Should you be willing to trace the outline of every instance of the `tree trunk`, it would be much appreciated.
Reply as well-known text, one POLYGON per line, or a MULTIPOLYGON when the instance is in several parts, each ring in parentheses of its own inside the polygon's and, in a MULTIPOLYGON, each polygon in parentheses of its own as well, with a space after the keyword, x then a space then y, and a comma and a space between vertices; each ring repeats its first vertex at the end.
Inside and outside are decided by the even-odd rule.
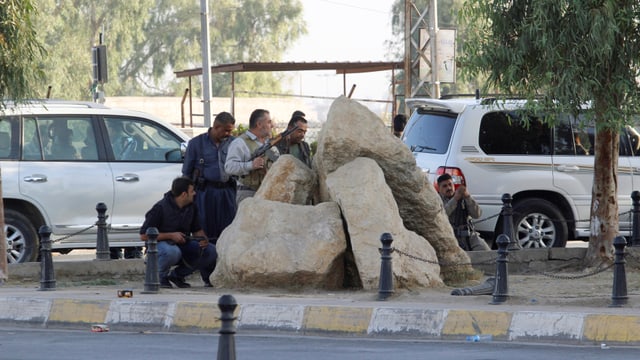
POLYGON ((617 131, 609 129, 597 130, 595 142, 594 177, 592 192, 592 196, 590 216, 591 224, 591 234, 585 259, 585 265, 590 267, 599 265, 613 260, 613 239, 618 235, 619 219, 617 197, 617 176, 619 140, 619 135, 617 131))
POLYGON ((4 229, 5 228, 4 221, 4 210, 2 196, 2 183, 1 168, 0 171, 0 284, 4 281, 8 279, 7 253, 7 246, 4 229))

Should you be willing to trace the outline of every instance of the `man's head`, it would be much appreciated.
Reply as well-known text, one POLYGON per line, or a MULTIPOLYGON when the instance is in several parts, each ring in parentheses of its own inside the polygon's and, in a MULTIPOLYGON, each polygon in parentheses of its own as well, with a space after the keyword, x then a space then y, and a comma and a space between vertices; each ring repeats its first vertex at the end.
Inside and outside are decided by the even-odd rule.
POLYGON ((179 177, 173 180, 171 188, 171 193, 174 197, 178 206, 182 207, 191 203, 192 203, 195 195, 194 184, 190 178, 186 177, 179 177))
POLYGON ((402 114, 397 114, 393 119, 393 130, 396 132, 401 132, 403 131, 405 127, 407 122, 407 118, 406 115, 402 114))
POLYGON ((450 174, 443 174, 437 178, 438 190, 439 194, 448 198, 452 198, 455 193, 455 187, 452 178, 450 174))
POLYGON ((298 126, 298 127, 294 132, 289 135, 288 140, 290 144, 297 144, 303 141, 307 131, 308 126, 307 121, 303 116, 293 116, 288 125, 288 129, 292 129, 293 127, 298 126))
POLYGON ((269 111, 262 109, 256 109, 251 113, 249 121, 249 127, 252 133, 253 133, 260 138, 265 138, 270 136, 272 128, 272 123, 269 111))
POLYGON ((299 116, 304 117, 306 117, 306 114, 303 112, 299 110, 297 110, 292 113, 292 120, 295 117, 299 116))
POLYGON ((234 129, 235 123, 235 119, 230 113, 226 112, 221 112, 215 117, 212 129, 212 136, 216 142, 220 142, 224 140, 229 137, 234 129))

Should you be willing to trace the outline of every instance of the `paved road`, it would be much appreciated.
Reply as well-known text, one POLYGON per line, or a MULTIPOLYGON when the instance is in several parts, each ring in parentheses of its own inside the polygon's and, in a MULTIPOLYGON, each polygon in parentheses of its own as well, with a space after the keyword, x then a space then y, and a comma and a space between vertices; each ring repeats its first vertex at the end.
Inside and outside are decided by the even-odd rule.
MULTIPOLYGON (((637 359, 639 347, 607 347, 603 350, 599 345, 587 346, 566 346, 554 344, 537 345, 513 343, 492 342, 470 343, 463 342, 415 341, 298 336, 236 336, 236 358, 240 360, 258 359, 263 360, 297 359, 314 360, 348 360, 431 359, 452 360, 497 359, 526 360, 537 358, 548 360, 563 359, 600 360, 604 358, 627 359, 637 359)), ((121 332, 93 333, 88 331, 32 330, 0 328, 0 345, 3 359, 29 360, 106 359, 147 359, 162 360, 185 359, 192 360, 216 358, 219 338, 217 334, 198 334, 134 333, 121 332)))

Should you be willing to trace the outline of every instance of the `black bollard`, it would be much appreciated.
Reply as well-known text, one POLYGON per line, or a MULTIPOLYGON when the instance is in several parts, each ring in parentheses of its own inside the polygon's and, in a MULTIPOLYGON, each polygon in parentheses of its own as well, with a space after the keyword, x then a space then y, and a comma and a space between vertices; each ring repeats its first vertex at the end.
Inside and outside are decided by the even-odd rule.
POLYGON ((51 241, 50 237, 51 233, 51 228, 46 225, 42 225, 39 230, 41 247, 40 248, 40 258, 41 256, 40 264, 41 270, 40 291, 46 291, 55 290, 56 284, 51 251, 51 241))
POLYGON ((219 331, 220 336, 218 346, 217 360, 236 360, 235 342, 234 336, 236 332, 234 321, 237 319, 234 316, 234 312, 237 306, 236 299, 231 295, 224 295, 219 298, 218 306, 221 312, 221 327, 219 331))
POLYGON ((381 257, 381 264, 379 284, 378 301, 383 301, 390 297, 394 293, 393 286, 393 282, 392 259, 391 254, 393 251, 391 244, 393 240, 391 233, 382 233, 380 240, 382 243, 382 248, 380 249, 381 257))
POLYGON ((612 302, 609 307, 620 307, 628 303, 627 288, 627 283, 626 278, 624 253, 626 244, 626 240, 623 236, 619 236, 614 239, 613 245, 615 249, 614 275, 613 279, 612 302))
POLYGON ((630 243, 627 245, 635 247, 640 246, 640 191, 634 191, 631 193, 632 203, 632 235, 630 243))
POLYGON ((510 240, 508 250, 521 250, 522 248, 518 242, 516 234, 514 230, 513 219, 513 215, 512 198, 510 194, 506 193, 503 194, 501 199, 503 203, 502 212, 501 210, 503 229, 503 234, 507 236, 510 240))
POLYGON ((96 222, 97 230, 96 257, 97 260, 110 260, 110 252, 108 239, 107 234, 106 214, 107 208, 106 204, 101 202, 96 205, 96 209, 98 213, 98 221, 96 222))
POLYGON ((497 250, 498 256, 496 263, 495 287, 493 293, 493 298, 491 304, 497 305, 506 301, 509 297, 508 292, 508 253, 509 239, 506 235, 502 234, 497 237, 498 252, 497 250))
POLYGON ((146 232, 147 238, 146 245, 147 249, 147 253, 145 273, 145 279, 143 294, 153 294, 158 293, 159 289, 158 257, 157 240, 159 233, 158 229, 154 227, 149 227, 146 232))

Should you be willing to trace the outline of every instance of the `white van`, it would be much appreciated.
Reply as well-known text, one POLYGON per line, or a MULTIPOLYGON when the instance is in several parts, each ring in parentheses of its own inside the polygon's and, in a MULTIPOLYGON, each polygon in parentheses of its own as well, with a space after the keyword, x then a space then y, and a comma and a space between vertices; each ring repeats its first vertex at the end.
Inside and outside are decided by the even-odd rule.
MULTIPOLYGON (((519 243, 524 248, 551 247, 564 247, 568 239, 587 239, 590 233, 589 223, 594 160, 593 154, 595 129, 587 125, 582 120, 568 115, 556 116, 555 126, 546 125, 541 119, 515 111, 524 105, 523 100, 508 100, 498 102, 494 99, 456 98, 442 99, 406 99, 407 105, 414 109, 402 136, 403 141, 414 153, 417 164, 434 183, 439 174, 450 173, 457 184, 465 184, 482 209, 482 218, 475 221, 475 226, 490 243, 502 232, 500 213, 503 205, 501 198, 506 192, 513 197, 514 225, 519 243)), ((631 193, 640 181, 640 160, 637 156, 640 148, 640 137, 637 129, 629 126, 621 133, 618 169, 618 200, 620 212, 620 232, 631 231, 631 193)))
POLYGON ((8 262, 23 262, 36 260, 39 253, 39 227, 47 224, 52 230, 53 251, 65 253, 75 249, 96 248, 97 203, 106 203, 109 245, 115 247, 141 246, 138 231, 144 220, 144 215, 169 189, 174 178, 181 175, 182 159, 181 149, 189 139, 184 133, 167 123, 144 113, 110 108, 92 102, 73 102, 46 100, 18 106, 10 105, 0 115, 0 159, 8 262))

